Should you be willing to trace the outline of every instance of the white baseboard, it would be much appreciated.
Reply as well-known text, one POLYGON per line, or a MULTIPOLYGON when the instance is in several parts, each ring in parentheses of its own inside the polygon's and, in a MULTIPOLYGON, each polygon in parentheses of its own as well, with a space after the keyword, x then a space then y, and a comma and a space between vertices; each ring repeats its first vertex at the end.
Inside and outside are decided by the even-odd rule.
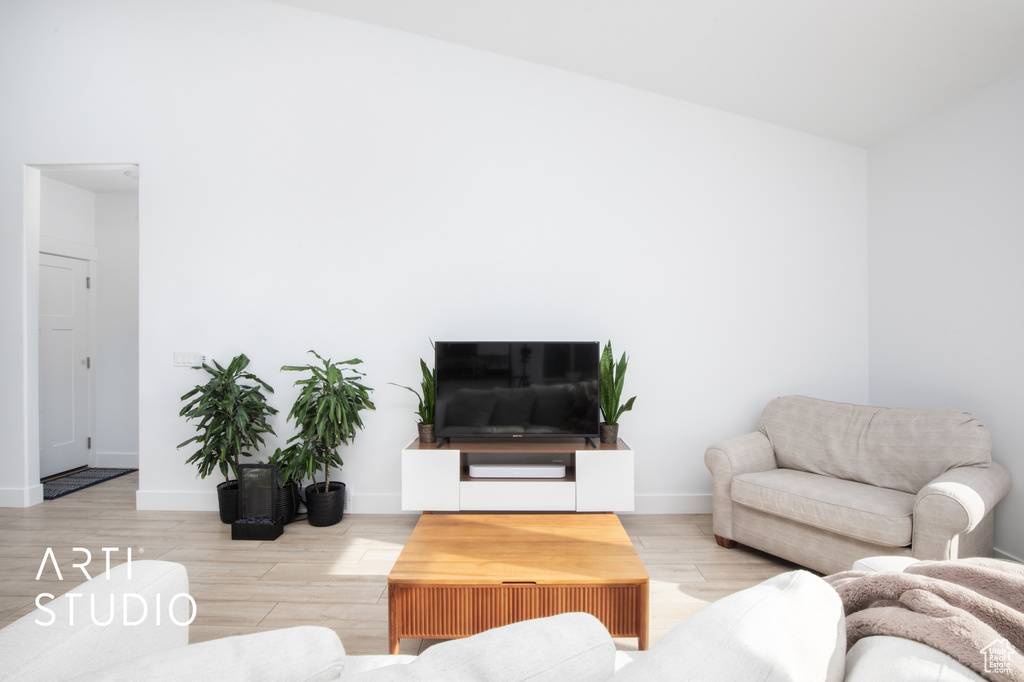
MULTIPOLYGON (((217 495, 215 490, 203 492, 163 491, 141 491, 136 492, 136 509, 141 510, 189 511, 218 511, 219 507, 217 495)), ((357 514, 394 514, 419 512, 402 512, 400 494, 370 494, 368 495, 353 495, 349 497, 346 513, 357 514)))
POLYGON ((401 506, 401 495, 397 493, 391 494, 364 494, 364 495, 348 493, 348 505, 345 513, 358 514, 418 514, 419 512, 402 511, 401 506))
POLYGON ((639 514, 709 514, 712 510, 712 494, 636 494, 635 498, 634 513, 639 514))
POLYGON ((218 511, 219 507, 217 494, 215 489, 202 492, 184 491, 147 491, 139 490, 136 494, 136 509, 141 510, 184 511, 218 511))
MULTIPOLYGON (((712 494, 654 494, 650 495, 635 495, 634 511, 624 513, 645 514, 710 514, 712 510, 712 494)), ((372 494, 366 495, 350 494, 347 513, 358 514, 385 514, 416 513, 401 510, 401 495, 397 494, 372 494)))
POLYGON ((90 456, 90 467, 101 468, 122 468, 139 469, 139 457, 138 453, 103 452, 97 452, 90 456))
POLYGON ((29 507, 43 502, 44 489, 42 484, 37 484, 25 489, 15 488, 0 488, 0 507, 23 508, 29 507))
POLYGON ((1024 563, 1024 559, 1003 551, 995 547, 993 554, 994 558, 1007 560, 1012 561, 1019 563, 1024 563))
MULTIPOLYGON (((170 491, 139 491, 136 497, 137 510, 209 511, 218 511, 218 506, 216 491, 196 492, 170 491)), ((635 514, 704 514, 711 513, 713 497, 709 494, 654 494, 635 496, 635 514)), ((412 514, 419 513, 401 510, 401 495, 397 493, 389 494, 350 494, 346 514, 412 514)))

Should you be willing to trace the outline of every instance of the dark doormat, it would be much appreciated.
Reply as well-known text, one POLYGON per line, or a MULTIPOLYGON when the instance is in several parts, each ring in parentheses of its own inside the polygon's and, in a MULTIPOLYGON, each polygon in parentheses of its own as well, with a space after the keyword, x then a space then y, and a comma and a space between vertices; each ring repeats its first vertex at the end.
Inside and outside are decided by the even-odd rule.
POLYGON ((52 500, 93 485, 136 471, 138 469, 90 468, 85 470, 72 473, 65 476, 44 482, 44 500, 52 500))

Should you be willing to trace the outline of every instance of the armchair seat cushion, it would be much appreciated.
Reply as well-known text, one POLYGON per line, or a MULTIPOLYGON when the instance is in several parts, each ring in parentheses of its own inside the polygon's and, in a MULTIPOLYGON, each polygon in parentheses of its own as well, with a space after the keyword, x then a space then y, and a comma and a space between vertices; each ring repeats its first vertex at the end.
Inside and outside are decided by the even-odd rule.
POLYGON ((736 503, 806 524, 877 544, 895 547, 910 546, 912 539, 915 495, 908 493, 791 469, 776 469, 767 471, 742 474, 733 478, 731 490, 732 500, 736 503))

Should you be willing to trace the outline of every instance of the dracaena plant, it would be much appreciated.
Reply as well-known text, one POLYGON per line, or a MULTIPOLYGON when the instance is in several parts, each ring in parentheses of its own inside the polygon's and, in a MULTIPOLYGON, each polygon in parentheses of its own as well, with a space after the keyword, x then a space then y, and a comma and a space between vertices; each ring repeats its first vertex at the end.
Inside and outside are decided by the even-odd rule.
POLYGON ((280 487, 291 483, 300 483, 303 477, 303 470, 301 462, 296 461, 293 450, 278 448, 268 457, 268 463, 273 465, 277 468, 278 474, 278 483, 280 487))
POLYGON ((231 476, 237 477, 237 469, 240 457, 253 455, 249 450, 264 443, 263 433, 275 434, 267 419, 278 411, 267 404, 265 393, 273 393, 272 387, 254 374, 246 370, 251 360, 244 354, 238 354, 225 368, 215 361, 196 368, 208 373, 209 379, 205 384, 197 386, 180 398, 188 403, 178 412, 188 420, 197 420, 196 435, 179 444, 178 449, 193 443, 199 444, 196 450, 186 461, 197 466, 199 478, 205 478, 218 468, 228 482, 231 476))
POLYGON ((616 424, 623 413, 631 410, 635 400, 635 396, 630 398, 622 405, 621 399, 628 359, 624 352, 619 361, 615 363, 611 344, 609 340, 603 350, 599 365, 600 381, 600 406, 605 422, 610 425, 616 424))
POLYGON ((310 351, 320 362, 301 366, 283 366, 281 370, 309 373, 294 383, 301 389, 288 415, 288 419, 293 421, 299 431, 288 440, 287 456, 296 463, 293 471, 313 480, 314 490, 321 491, 316 485, 316 474, 321 470, 325 481, 322 492, 329 491, 331 466, 340 467, 344 464, 338 451, 341 445, 350 443, 363 427, 360 411, 376 409, 369 396, 372 389, 359 382, 366 375, 352 367, 363 362, 358 358, 336 362, 310 351))
POLYGON ((421 376, 420 386, 422 393, 410 387, 388 382, 392 385, 406 389, 418 397, 417 415, 421 424, 433 424, 435 415, 435 388, 436 374, 435 370, 428 367, 425 361, 420 358, 421 376))

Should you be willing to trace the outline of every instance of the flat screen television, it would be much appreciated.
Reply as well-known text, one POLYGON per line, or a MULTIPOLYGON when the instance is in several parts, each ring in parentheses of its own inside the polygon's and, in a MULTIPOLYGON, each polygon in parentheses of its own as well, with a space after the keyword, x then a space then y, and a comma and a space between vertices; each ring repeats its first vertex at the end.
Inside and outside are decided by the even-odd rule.
POLYGON ((435 434, 442 439, 457 437, 573 437, 592 438, 599 434, 599 368, 600 350, 598 342, 516 342, 496 341, 458 342, 435 342, 435 434))

